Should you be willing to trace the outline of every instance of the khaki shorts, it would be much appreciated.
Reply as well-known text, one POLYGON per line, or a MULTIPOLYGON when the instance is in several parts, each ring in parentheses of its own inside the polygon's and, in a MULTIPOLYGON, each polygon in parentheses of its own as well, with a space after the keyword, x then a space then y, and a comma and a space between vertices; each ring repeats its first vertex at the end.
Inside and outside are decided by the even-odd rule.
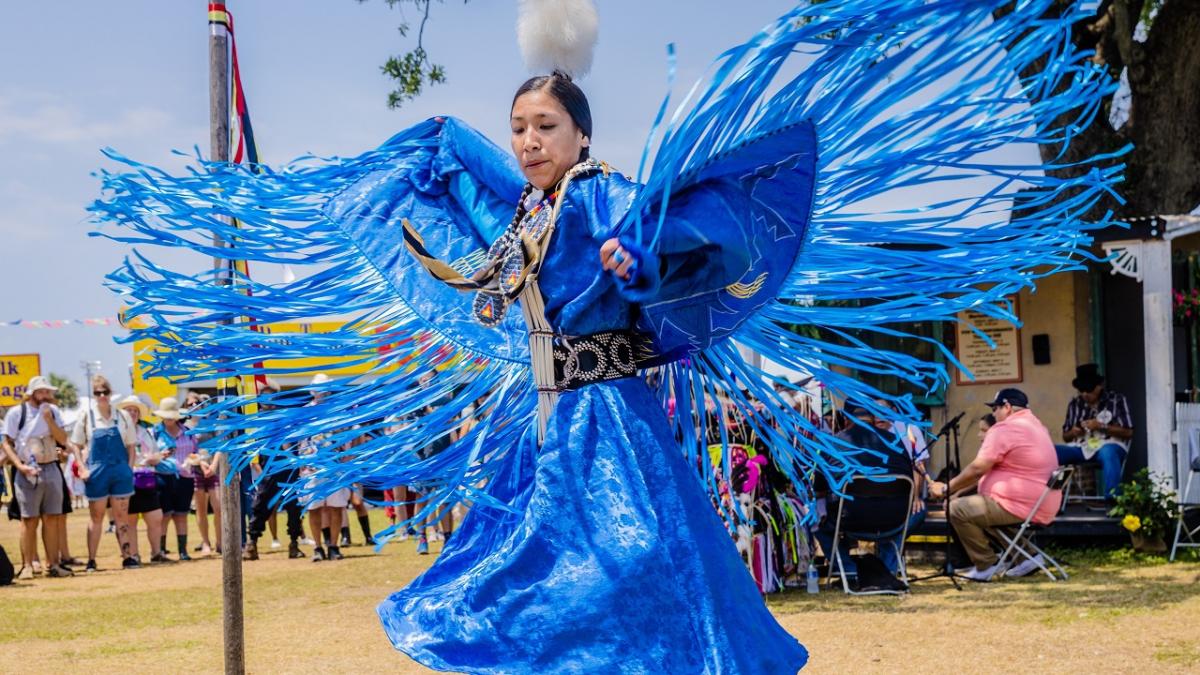
POLYGON ((35 518, 45 515, 63 515, 64 488, 63 473, 52 463, 38 465, 39 475, 34 479, 30 479, 23 473, 18 471, 16 475, 15 490, 21 518, 35 518))

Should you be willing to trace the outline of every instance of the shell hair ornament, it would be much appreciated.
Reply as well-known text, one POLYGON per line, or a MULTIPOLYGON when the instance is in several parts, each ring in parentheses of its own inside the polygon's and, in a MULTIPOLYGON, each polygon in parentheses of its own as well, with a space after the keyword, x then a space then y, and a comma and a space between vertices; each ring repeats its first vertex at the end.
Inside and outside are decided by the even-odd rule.
POLYGON ((548 73, 557 71, 577 80, 586 75, 590 69, 598 33, 598 17, 594 3, 590 0, 520 0, 517 27, 518 42, 526 65, 531 71, 548 73))

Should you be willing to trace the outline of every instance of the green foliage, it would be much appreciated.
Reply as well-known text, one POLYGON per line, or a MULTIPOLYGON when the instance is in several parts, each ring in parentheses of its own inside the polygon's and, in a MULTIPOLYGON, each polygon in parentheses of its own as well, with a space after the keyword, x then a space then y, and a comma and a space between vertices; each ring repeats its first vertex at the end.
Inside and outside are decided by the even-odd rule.
POLYGON ((56 393, 58 404, 61 408, 73 408, 77 406, 79 402, 78 391, 76 385, 69 379, 65 377, 54 373, 50 373, 48 378, 52 386, 57 387, 58 391, 56 393))
POLYGON ((1109 515, 1124 519, 1134 517, 1129 522, 1135 523, 1136 527, 1125 524, 1127 530, 1139 533, 1148 539, 1167 536, 1174 524, 1178 515, 1178 504, 1173 491, 1164 488, 1160 477, 1150 473, 1148 469, 1144 468, 1135 474, 1133 478, 1121 485, 1121 492, 1115 499, 1115 506, 1110 510, 1109 515))
MULTIPOLYGON (((382 73, 391 79, 395 86, 388 96, 388 108, 398 109, 405 103, 419 96, 426 87, 446 82, 446 72, 444 66, 432 62, 423 44, 424 31, 428 21, 433 0, 385 0, 389 7, 399 9, 403 15, 405 5, 412 5, 421 16, 416 37, 417 44, 414 48, 402 54, 389 57, 381 69, 382 73)), ((412 26, 403 19, 398 28, 401 37, 408 37, 412 26)), ((361 4, 368 0, 356 0, 361 4)))

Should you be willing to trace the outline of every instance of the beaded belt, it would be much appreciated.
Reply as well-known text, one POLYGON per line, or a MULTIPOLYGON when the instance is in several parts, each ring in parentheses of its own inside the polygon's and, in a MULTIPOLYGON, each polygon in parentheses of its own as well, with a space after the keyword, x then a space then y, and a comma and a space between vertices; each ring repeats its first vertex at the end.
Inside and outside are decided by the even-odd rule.
POLYGON ((556 337, 553 346, 555 388, 561 391, 574 390, 588 384, 634 376, 637 372, 640 353, 639 347, 645 339, 631 331, 622 330, 600 332, 578 337, 556 337))

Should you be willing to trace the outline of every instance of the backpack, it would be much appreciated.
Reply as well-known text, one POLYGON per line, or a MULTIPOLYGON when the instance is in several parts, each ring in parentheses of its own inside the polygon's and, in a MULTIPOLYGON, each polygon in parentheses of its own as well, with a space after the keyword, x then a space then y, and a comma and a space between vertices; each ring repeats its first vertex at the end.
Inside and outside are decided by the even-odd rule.
MULTIPOLYGON (((16 467, 10 465, 9 469, 10 477, 10 482, 14 487, 12 496, 7 507, 7 516, 9 520, 19 521, 21 518, 19 504, 16 494, 16 467)), ((12 566, 5 555, 0 563, 0 575, 3 573, 4 569, 8 569, 8 581, 4 583, 2 575, 0 578, 0 585, 12 584, 12 566)), ((20 406, 20 414, 17 433, 18 437, 26 424, 27 414, 27 407, 23 401, 20 406)), ((0 554, 4 551, 0 546, 0 554)))
POLYGON ((887 569, 882 560, 871 553, 854 557, 858 575, 859 590, 875 590, 908 591, 907 586, 887 569))
POLYGON ((12 585, 14 579, 15 573, 14 567, 2 546, 0 546, 0 586, 12 585))

